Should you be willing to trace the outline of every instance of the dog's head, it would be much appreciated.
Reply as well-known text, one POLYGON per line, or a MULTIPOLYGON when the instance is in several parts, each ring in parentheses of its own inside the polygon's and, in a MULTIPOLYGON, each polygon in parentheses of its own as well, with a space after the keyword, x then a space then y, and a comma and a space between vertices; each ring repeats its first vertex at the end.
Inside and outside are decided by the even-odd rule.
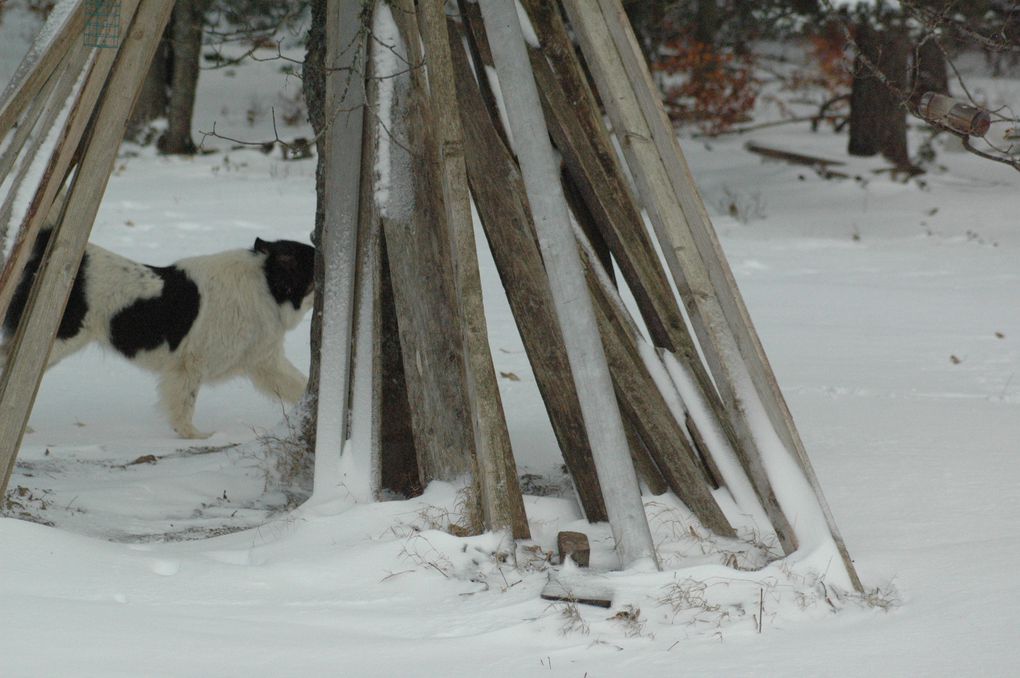
POLYGON ((291 304, 294 310, 310 307, 311 296, 314 290, 314 248, 309 245, 290 240, 267 241, 257 238, 253 249, 257 253, 264 255, 263 268, 267 283, 274 298, 280 305, 291 304))

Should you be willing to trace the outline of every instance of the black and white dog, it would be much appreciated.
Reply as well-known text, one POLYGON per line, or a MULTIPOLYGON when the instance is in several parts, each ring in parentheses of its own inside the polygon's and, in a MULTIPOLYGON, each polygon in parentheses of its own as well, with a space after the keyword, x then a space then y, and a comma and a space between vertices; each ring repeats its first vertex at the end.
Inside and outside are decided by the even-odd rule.
MULTIPOLYGON (((49 367, 93 341, 110 347, 140 366, 160 374, 159 401, 178 435, 188 438, 203 438, 211 435, 197 430, 192 421, 199 386, 241 375, 249 377, 258 390, 292 404, 300 400, 307 378, 284 356, 283 343, 286 332, 296 327, 312 305, 314 250, 310 245, 285 240, 270 242, 257 239, 253 248, 182 259, 165 268, 143 265, 90 244, 83 259, 49 358, 49 367)), ((47 229, 39 237, 3 324, 6 337, 2 349, 4 357, 22 314, 49 237, 47 229)))

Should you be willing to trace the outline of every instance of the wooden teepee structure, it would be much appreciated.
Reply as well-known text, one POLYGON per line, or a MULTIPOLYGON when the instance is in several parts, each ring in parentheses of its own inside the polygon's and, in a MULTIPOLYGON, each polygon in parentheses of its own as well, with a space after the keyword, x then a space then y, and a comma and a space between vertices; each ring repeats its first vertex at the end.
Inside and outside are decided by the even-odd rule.
POLYGON ((320 416, 316 490, 336 482, 328 476, 342 442, 351 437, 372 442, 368 492, 403 488, 401 481, 471 477, 480 528, 509 529, 520 538, 527 528, 486 335, 472 227, 472 207, 480 220, 580 503, 589 521, 609 520, 624 565, 654 558, 637 479, 653 492, 674 491, 710 530, 732 537, 734 529, 712 492, 723 487, 741 510, 768 524, 785 554, 826 540, 839 552, 849 586, 862 588, 750 319, 619 0, 461 0, 397 0, 387 4, 338 3, 338 31, 331 34, 332 128, 327 132, 327 226, 322 248, 327 264, 325 326, 323 367, 335 358, 331 396, 321 402, 361 411, 346 431, 347 416, 320 416), (616 284, 627 286, 637 303, 637 318, 622 303, 616 284), (343 348, 327 359, 326 341, 356 348, 353 362, 343 348), (386 433, 407 430, 403 443, 386 433), (613 263, 623 280, 612 280, 613 263))
MULTIPOLYGON (((404 491, 436 479, 467 483, 472 527, 528 536, 528 526, 489 346, 479 275, 473 211, 478 215, 581 507, 590 521, 609 520, 623 566, 656 563, 639 484, 652 493, 673 491, 709 530, 732 537, 735 529, 715 496, 727 491, 737 509, 773 532, 784 553, 827 545, 837 550, 850 587, 862 586, 832 518, 619 0, 461 0, 456 7, 444 0, 327 0, 326 127, 318 140, 326 174, 325 224, 319 245, 323 265, 321 357, 314 496, 330 499, 339 486, 366 500, 384 488, 404 491), (639 311, 633 316, 617 290, 626 285, 639 311), (351 476, 351 457, 362 459, 360 475, 351 476)), ((0 384, 0 465, 6 485, 45 360, 79 261, 134 98, 172 4, 150 0, 119 2, 120 48, 87 50, 79 46, 86 15, 79 2, 28 60, 0 101, 0 140, 12 133, 13 158, 20 158, 73 90, 75 99, 0 280, 0 311, 4 310, 32 242, 66 176, 72 176, 69 193, 0 384)))

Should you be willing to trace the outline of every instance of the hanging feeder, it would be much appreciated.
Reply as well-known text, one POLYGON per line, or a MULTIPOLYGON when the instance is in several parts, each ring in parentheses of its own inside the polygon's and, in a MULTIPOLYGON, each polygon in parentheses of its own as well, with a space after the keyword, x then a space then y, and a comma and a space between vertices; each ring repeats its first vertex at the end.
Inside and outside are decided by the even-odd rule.
POLYGON ((86 4, 84 40, 87 47, 108 48, 116 48, 120 46, 121 18, 121 0, 87 0, 86 4))

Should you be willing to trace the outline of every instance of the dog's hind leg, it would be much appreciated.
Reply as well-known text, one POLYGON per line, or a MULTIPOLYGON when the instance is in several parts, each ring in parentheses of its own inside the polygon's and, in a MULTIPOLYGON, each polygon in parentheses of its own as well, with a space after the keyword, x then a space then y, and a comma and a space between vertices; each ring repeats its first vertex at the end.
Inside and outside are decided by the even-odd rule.
POLYGON ((212 434, 199 431, 193 425, 193 417, 198 391, 201 384, 201 376, 185 366, 176 365, 161 374, 159 385, 160 404, 170 420, 172 426, 177 434, 184 438, 199 439, 207 438, 212 434))
POLYGON ((307 377, 281 354, 274 361, 256 366, 249 372, 249 376, 254 385, 269 396, 279 398, 290 405, 298 402, 304 393, 307 383, 307 377))
POLYGON ((46 370, 50 369, 65 358, 81 349, 90 343, 90 338, 83 333, 80 333, 66 340, 58 338, 54 340, 49 356, 46 370))

